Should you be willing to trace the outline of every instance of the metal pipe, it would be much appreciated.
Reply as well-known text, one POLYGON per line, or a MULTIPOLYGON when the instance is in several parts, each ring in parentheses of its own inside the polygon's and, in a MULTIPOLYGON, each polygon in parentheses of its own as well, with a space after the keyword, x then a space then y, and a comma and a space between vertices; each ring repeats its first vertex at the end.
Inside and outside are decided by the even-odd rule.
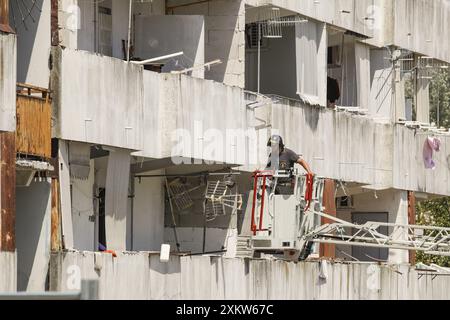
POLYGON ((175 53, 163 56, 153 58, 141 61, 132 61, 132 63, 139 65, 143 65, 159 61, 180 56, 184 54, 184 52, 178 52, 176 53, 175 53))

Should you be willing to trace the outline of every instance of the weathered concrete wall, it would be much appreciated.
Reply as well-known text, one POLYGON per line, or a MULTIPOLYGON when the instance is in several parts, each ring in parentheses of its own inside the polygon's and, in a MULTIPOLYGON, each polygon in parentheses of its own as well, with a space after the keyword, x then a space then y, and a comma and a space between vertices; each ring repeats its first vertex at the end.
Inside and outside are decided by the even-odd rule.
POLYGON ((238 141, 226 138, 227 133, 232 134, 238 130, 245 132, 247 126, 243 90, 237 87, 233 87, 212 81, 194 78, 182 75, 160 74, 144 71, 144 103, 145 127, 143 152, 136 154, 151 158, 168 158, 175 156, 241 164, 245 162, 245 153, 238 141), (217 152, 212 152, 212 147, 217 147, 217 152))
MULTIPOLYGON (((205 32, 206 36, 205 51, 205 61, 209 61, 221 59, 223 63, 215 66, 205 72, 205 78, 225 83, 226 84, 243 88, 245 84, 245 5, 243 0, 217 0, 175 8, 168 14, 185 15, 183 14, 192 15, 193 14, 205 16, 205 32)), ((167 0, 167 7, 177 6, 178 2, 167 0)))
MULTIPOLYGON (((59 32, 61 44, 67 48, 83 50, 95 52, 96 48, 95 27, 95 9, 94 2, 79 0, 59 0, 59 32)), ((105 6, 110 8, 112 12, 112 32, 111 34, 112 56, 120 59, 124 59, 122 40, 128 39, 128 28, 129 2, 121 0, 113 0, 109 2, 103 1, 98 3, 99 6, 105 6)), ((139 2, 133 3, 133 13, 136 15, 165 15, 165 7, 164 0, 155 0, 150 3, 146 2, 142 3, 139 2)))
POLYGON ((387 50, 383 49, 372 49, 370 52, 370 93, 368 106, 363 106, 361 107, 369 109, 370 115, 374 118, 389 120, 390 121, 395 119, 394 115, 395 107, 393 91, 393 80, 394 72, 392 67, 392 63, 388 60, 389 54, 387 50))
POLYGON ((327 265, 326 279, 319 278, 320 266, 319 262, 294 263, 279 261, 231 259, 212 257, 184 257, 172 256, 169 263, 160 263, 158 254, 140 253, 124 253, 115 258, 108 254, 67 252, 52 255, 52 273, 50 279, 50 290, 69 290, 68 285, 74 285, 74 269, 78 267, 82 279, 99 279, 99 294, 101 299, 166 299, 207 300, 211 299, 230 300, 264 300, 268 299, 285 300, 324 299, 347 300, 385 299, 390 300, 413 299, 450 299, 450 278, 430 275, 420 276, 418 272, 407 265, 348 264, 334 263, 327 265))
POLYGON ((371 7, 373 4, 373 0, 329 0, 325 1, 303 0, 245 0, 245 3, 251 6, 261 6, 269 4, 298 13, 310 18, 331 24, 335 26, 350 30, 370 37, 374 34, 371 27, 370 20, 365 19, 371 14, 371 7))
POLYGON ((16 127, 16 48, 16 35, 12 34, 0 34, 0 131, 15 131, 16 127))
POLYGON ((16 252, 0 252, 0 269, 2 270, 0 274, 0 292, 15 292, 17 289, 17 256, 16 252))
POLYGON ((450 63, 450 38, 443 33, 443 30, 450 30, 450 3, 446 0, 395 0, 394 3, 394 12, 393 43, 403 48, 445 61, 450 63))
MULTIPOLYGON (((205 62, 205 22, 203 16, 185 15, 177 15, 175 16, 136 16, 135 28, 135 56, 144 60, 152 58, 182 51, 184 55, 166 61, 161 72, 169 72, 175 70, 181 70, 203 65, 205 62)), ((193 70, 192 76, 199 78, 204 78, 204 69, 193 70)))
POLYGON ((58 109, 56 136, 61 139, 105 145, 134 150, 142 150, 143 120, 142 67, 127 63, 120 60, 83 51, 65 49, 61 51, 61 62, 59 74, 53 73, 55 83, 58 83, 59 94, 58 99, 54 100, 54 109, 58 109))
POLYGON ((47 274, 50 255, 51 215, 51 183, 47 180, 41 181, 33 181, 30 186, 17 189, 16 227, 17 263, 18 268, 17 280, 18 278, 17 289, 20 291, 44 291, 47 274))
POLYGON ((433 158, 436 163, 436 167, 434 170, 425 168, 423 155, 424 145, 426 138, 434 134, 421 130, 416 130, 407 128, 401 125, 396 125, 394 129, 394 170, 393 183, 395 188, 440 195, 450 195, 450 185, 449 181, 450 173, 450 136, 446 135, 436 135, 441 141, 440 152, 433 152, 433 158))

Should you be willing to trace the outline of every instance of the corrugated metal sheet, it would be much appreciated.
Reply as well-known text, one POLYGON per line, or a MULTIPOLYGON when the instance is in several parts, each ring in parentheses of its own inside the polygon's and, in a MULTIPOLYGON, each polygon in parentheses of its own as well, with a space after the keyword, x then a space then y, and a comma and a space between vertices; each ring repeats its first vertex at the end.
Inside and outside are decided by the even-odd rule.
POLYGON ((321 267, 319 262, 294 263, 281 261, 261 260, 229 259, 217 257, 184 257, 172 256, 168 264, 160 263, 158 254, 140 253, 119 254, 115 259, 110 254, 66 252, 52 255, 51 289, 67 290, 71 275, 69 267, 78 266, 82 279, 99 279, 101 299, 191 299, 195 300, 216 299, 226 300, 237 299, 271 299, 282 300, 305 299, 334 299, 338 300, 355 299, 450 299, 450 277, 423 275, 407 265, 391 266, 372 264, 363 264, 327 263, 327 279, 319 278, 321 267))

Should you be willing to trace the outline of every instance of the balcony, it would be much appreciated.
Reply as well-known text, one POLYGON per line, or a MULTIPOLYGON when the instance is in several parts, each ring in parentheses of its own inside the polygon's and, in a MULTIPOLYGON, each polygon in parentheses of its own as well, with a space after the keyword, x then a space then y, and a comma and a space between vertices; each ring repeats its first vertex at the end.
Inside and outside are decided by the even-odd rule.
POLYGON ((18 155, 35 156, 47 159, 51 158, 51 100, 49 91, 46 89, 32 86, 25 84, 18 84, 17 98, 16 107, 16 148, 18 155))
POLYGON ((142 98, 143 94, 142 76, 143 67, 127 63, 121 60, 85 51, 56 48, 52 49, 51 85, 55 92, 53 102, 55 122, 54 133, 55 137, 66 140, 75 141, 134 150, 142 150, 143 118, 142 98))

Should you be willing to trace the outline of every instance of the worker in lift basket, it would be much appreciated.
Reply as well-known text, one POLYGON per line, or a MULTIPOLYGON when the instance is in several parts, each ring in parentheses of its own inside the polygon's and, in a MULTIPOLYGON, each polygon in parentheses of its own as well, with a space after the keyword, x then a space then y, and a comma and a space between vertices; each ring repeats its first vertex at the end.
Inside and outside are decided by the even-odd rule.
MULTIPOLYGON (((271 151, 266 169, 274 171, 279 170, 283 171, 292 172, 293 168, 296 163, 300 164, 305 170, 309 174, 314 175, 307 162, 300 156, 293 151, 285 147, 282 137, 278 135, 274 135, 268 140, 267 146, 271 148, 271 151)), ((293 193, 292 178, 278 178, 278 179, 275 191, 276 194, 286 194, 288 195, 293 193)), ((269 194, 272 190, 271 189, 273 186, 274 181, 272 179, 269 186, 269 194)))

